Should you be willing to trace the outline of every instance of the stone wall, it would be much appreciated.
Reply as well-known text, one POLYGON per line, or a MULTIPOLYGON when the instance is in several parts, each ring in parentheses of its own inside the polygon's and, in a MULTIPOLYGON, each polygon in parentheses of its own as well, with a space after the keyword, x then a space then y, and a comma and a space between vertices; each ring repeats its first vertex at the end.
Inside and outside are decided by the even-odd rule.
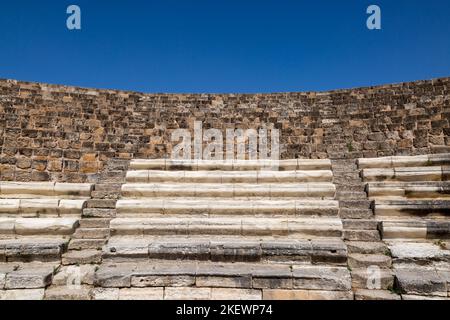
POLYGON ((75 182, 96 181, 109 159, 154 158, 169 157, 172 145, 170 140, 172 131, 179 128, 193 128, 194 121, 202 121, 205 129, 211 127, 224 130, 228 128, 258 128, 267 123, 281 131, 281 158, 346 158, 450 152, 450 78, 435 80, 320 93, 241 94, 237 95, 211 94, 144 94, 133 92, 88 89, 4 80, 0 80, 0 180, 31 181, 57 180, 75 182))

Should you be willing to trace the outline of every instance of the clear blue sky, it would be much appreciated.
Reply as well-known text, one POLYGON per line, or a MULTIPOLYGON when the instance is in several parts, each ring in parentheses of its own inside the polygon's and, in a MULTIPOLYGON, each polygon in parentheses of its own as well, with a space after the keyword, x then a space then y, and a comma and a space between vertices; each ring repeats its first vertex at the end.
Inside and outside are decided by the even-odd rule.
POLYGON ((120 89, 150 92, 265 92, 326 90, 450 76, 450 0, 341 0, 290 0, 98 0, 19 0, 15 1, 2 1, 0 9, 0 78, 5 78, 89 87, 120 89), (66 7, 71 4, 80 5, 82 12, 82 31, 69 31, 66 27, 66 7), (378 4, 382 10, 382 31, 369 31, 366 27, 366 8, 371 4, 378 4))

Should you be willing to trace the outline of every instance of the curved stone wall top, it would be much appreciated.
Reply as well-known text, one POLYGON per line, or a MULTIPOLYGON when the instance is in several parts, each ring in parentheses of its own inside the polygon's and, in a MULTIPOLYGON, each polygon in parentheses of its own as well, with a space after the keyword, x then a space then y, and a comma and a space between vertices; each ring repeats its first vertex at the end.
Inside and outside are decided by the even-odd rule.
POLYGON ((110 90, 100 90, 6 80, 0 80, 0 180, 29 181, 43 181, 47 180, 76 182, 95 181, 109 159, 164 158, 170 156, 172 147, 171 134, 177 128, 193 129, 195 121, 202 121, 204 129, 215 128, 224 131, 228 128, 257 129, 266 126, 280 130, 281 158, 353 158, 423 154, 450 152, 449 124, 450 108, 450 77, 434 80, 325 92, 258 94, 147 94, 110 90))

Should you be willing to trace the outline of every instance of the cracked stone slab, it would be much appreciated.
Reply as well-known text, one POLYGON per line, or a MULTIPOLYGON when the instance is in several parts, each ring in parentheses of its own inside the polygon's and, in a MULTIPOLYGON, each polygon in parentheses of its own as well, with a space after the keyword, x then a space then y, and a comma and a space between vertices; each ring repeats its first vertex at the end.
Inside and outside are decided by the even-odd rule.
POLYGON ((399 268, 394 271, 397 278, 400 289, 405 293, 415 295, 427 295, 447 297, 447 281, 433 269, 415 268, 399 268))
POLYGON ((44 288, 51 283, 54 271, 54 265, 34 264, 25 264, 16 270, 10 272, 6 274, 5 289, 31 289, 44 288))

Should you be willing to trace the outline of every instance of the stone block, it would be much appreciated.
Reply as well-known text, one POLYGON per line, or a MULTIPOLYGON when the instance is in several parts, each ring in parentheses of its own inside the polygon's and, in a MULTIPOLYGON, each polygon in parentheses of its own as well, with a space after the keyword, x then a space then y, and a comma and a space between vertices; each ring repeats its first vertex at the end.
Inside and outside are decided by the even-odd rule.
POLYGON ((353 293, 350 291, 331 291, 309 290, 291 290, 269 289, 263 289, 263 300, 353 300, 353 293))
POLYGON ((119 294, 119 300, 163 300, 164 296, 164 289, 160 287, 161 288, 155 287, 151 287, 153 288, 124 288, 120 289, 119 294))
POLYGON ((53 275, 53 266, 29 265, 22 269, 20 268, 7 274, 6 278, 5 287, 7 289, 31 289, 44 288, 51 283, 53 275))
POLYGON ((184 287, 193 286, 195 283, 195 277, 186 275, 166 275, 168 276, 160 275, 155 275, 157 276, 149 275, 138 276, 132 276, 131 281, 131 286, 134 287, 184 287))
POLYGON ((359 289, 355 291, 355 300, 401 300, 401 299, 400 295, 394 294, 387 290, 373 290, 363 289, 359 289))
POLYGON ((43 288, 41 289, 34 289, 12 290, 6 290, 4 291, 0 290, 0 300, 17 300, 22 301, 27 300, 25 301, 36 300, 43 300, 44 298, 44 290, 43 288))
POLYGON ((164 289, 164 299, 167 300, 211 300, 211 288, 203 288, 181 287, 168 287, 164 289))
POLYGON ((262 300, 262 294, 261 290, 241 289, 214 288, 211 288, 211 300, 223 300, 227 301, 240 300, 262 300))

